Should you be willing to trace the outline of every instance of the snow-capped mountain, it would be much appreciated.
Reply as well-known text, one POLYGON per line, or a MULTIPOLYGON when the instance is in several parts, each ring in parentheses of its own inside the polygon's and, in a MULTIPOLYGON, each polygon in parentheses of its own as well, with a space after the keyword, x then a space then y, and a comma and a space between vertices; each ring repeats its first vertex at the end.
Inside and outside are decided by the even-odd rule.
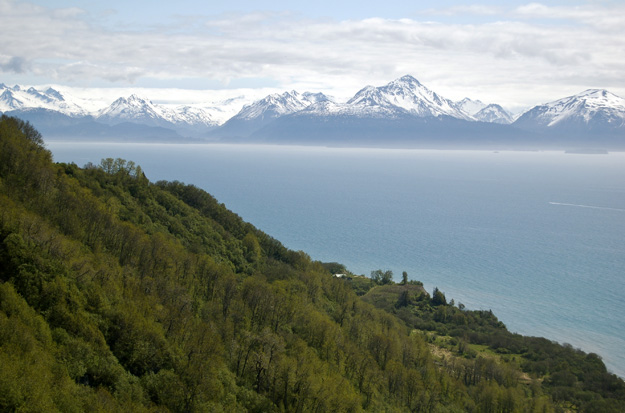
POLYGON ((470 116, 460 110, 455 103, 442 97, 421 84, 418 80, 411 76, 407 75, 380 87, 367 86, 360 90, 349 100, 345 103, 341 104, 328 99, 323 99, 310 105, 298 112, 293 112, 294 116, 319 117, 344 117, 365 118, 398 119, 409 117, 425 118, 429 117, 446 116, 466 120, 473 120, 470 116))
POLYGON ((453 102, 442 97, 424 86, 411 76, 404 76, 381 87, 368 86, 362 89, 351 99, 343 104, 327 101, 312 104, 300 111, 278 117, 260 128, 250 133, 243 141, 256 142, 305 144, 417 147, 459 147, 487 145, 508 146, 508 140, 519 138, 520 131, 511 129, 506 125, 490 124, 478 121, 464 112, 453 102))
POLYGON ((95 118, 99 121, 110 124, 116 124, 124 122, 138 123, 153 126, 161 126, 172 123, 172 119, 176 116, 172 111, 155 105, 149 100, 145 99, 133 94, 127 98, 121 97, 114 101, 110 106, 99 111, 95 118))
POLYGON ((311 104, 329 100, 322 94, 314 94, 307 92, 301 95, 296 91, 292 91, 281 94, 272 94, 260 100, 248 105, 244 106, 240 112, 231 119, 252 120, 260 119, 261 120, 271 119, 297 112, 304 109, 311 104))
POLYGON ((314 94, 308 92, 301 94, 296 91, 292 91, 279 94, 271 94, 260 100, 244 106, 238 114, 234 116, 225 123, 211 135, 221 137, 244 137, 261 128, 276 119, 280 117, 299 112, 311 105, 323 102, 328 102, 329 98, 321 93, 314 94))
POLYGON ((491 123, 506 124, 511 124, 513 121, 512 115, 504 109, 499 105, 495 104, 491 104, 486 106, 473 115, 474 118, 479 121, 491 123))
POLYGON ((440 96, 423 85, 416 79, 408 74, 381 87, 368 86, 359 91, 347 104, 359 109, 369 112, 378 110, 384 114, 401 110, 418 117, 425 117, 445 115, 460 119, 471 119, 451 101, 440 96))
POLYGON ((513 125, 523 129, 541 131, 559 131, 578 134, 590 132, 599 133, 622 133, 625 140, 625 99, 601 89, 590 89, 578 94, 534 107, 519 117, 513 125))
POLYGON ((0 112, 19 117, 29 121, 43 133, 50 137, 60 137, 64 139, 83 138, 138 140, 179 140, 183 137, 194 137, 200 134, 205 134, 207 130, 217 125, 206 111, 200 108, 185 106, 174 108, 157 105, 146 99, 133 95, 127 98, 119 98, 109 106, 96 112, 90 112, 84 109, 53 88, 38 90, 32 87, 27 89, 19 86, 10 87, 0 84, 0 112))
POLYGON ((127 98, 120 98, 113 102, 110 106, 99 111, 96 117, 97 121, 110 125, 116 125, 124 122, 155 127, 168 128, 189 135, 193 135, 202 134, 208 130, 217 126, 217 122, 213 120, 208 112, 201 108, 189 106, 183 106, 171 108, 156 104, 149 100, 133 94, 127 98))
POLYGON ((472 116, 488 106, 488 105, 484 103, 479 100, 474 100, 466 97, 460 101, 455 103, 456 108, 457 107, 465 113, 472 116))
POLYGON ((43 91, 39 91, 32 87, 25 89, 17 85, 12 88, 0 83, 0 112, 31 109, 42 109, 53 110, 72 117, 85 116, 89 113, 75 104, 65 100, 64 96, 59 92, 51 87, 43 91))
POLYGON ((185 123, 189 125, 195 126, 214 127, 219 125, 218 121, 214 120, 210 113, 208 113, 205 109, 197 107, 189 106, 179 106, 174 110, 177 116, 176 121, 177 124, 185 123))
POLYGON ((178 141, 189 138, 207 140, 337 145, 463 147, 477 145, 503 147, 579 147, 583 146, 625 148, 625 99, 604 90, 594 89, 530 109, 512 122, 511 115, 498 105, 489 105, 467 98, 457 102, 446 99, 426 87, 413 77, 407 75, 379 87, 369 86, 363 88, 345 103, 338 103, 322 93, 299 93, 295 91, 269 95, 254 102, 251 94, 217 101, 208 96, 205 102, 179 106, 159 104, 135 95, 119 98, 104 109, 93 104, 96 100, 69 96, 72 92, 60 86, 41 88, 0 85, 0 112, 28 120, 46 136, 67 139, 178 141))

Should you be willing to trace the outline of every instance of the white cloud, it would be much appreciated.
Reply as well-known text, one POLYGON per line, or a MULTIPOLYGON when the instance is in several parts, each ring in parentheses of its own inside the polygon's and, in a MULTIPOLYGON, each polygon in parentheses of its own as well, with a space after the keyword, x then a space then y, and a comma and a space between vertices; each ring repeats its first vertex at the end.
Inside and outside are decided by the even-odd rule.
POLYGON ((604 7, 596 3, 579 6, 567 7, 558 6, 556 7, 548 6, 538 3, 531 3, 515 9, 512 14, 522 18, 533 19, 540 19, 559 20, 573 24, 581 24, 589 26, 600 31, 615 32, 616 35, 622 35, 625 22, 625 5, 613 5, 610 7, 604 7))
POLYGON ((103 80, 117 86, 130 86, 143 78, 162 79, 201 78, 219 80, 225 85, 230 81, 243 78, 267 78, 285 89, 320 90, 346 98, 366 84, 383 84, 406 73, 413 74, 429 87, 452 99, 468 96, 513 107, 525 106, 576 93, 588 87, 602 87, 625 95, 620 74, 625 73, 625 36, 620 35, 625 27, 625 10, 622 6, 551 7, 535 3, 509 10, 479 6, 459 7, 429 12, 430 16, 468 14, 491 16, 487 22, 468 24, 461 22, 425 22, 413 19, 311 20, 289 13, 263 12, 187 18, 183 16, 166 26, 117 29, 95 24, 94 17, 79 9, 50 10, 23 2, 0 0, 0 76, 21 71, 51 82, 80 86, 103 80))

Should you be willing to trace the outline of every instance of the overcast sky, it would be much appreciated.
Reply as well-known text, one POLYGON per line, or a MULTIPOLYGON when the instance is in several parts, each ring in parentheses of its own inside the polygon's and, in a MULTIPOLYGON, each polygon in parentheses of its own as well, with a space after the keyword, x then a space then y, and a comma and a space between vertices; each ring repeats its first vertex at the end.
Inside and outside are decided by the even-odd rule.
POLYGON ((262 95, 275 90, 320 91, 345 99, 367 85, 380 86, 405 74, 411 74, 429 88, 449 99, 458 100, 466 96, 516 110, 579 93, 588 88, 602 88, 625 97, 625 1, 569 0, 542 2, 476 0, 475 4, 448 0, 432 2, 381 0, 372 2, 362 1, 219 1, 38 0, 26 1, 0 0, 0 82, 12 85, 66 85, 78 90, 99 88, 93 93, 112 96, 126 90, 141 90, 143 95, 168 96, 172 100, 199 99, 198 96, 236 96, 244 89, 262 95))

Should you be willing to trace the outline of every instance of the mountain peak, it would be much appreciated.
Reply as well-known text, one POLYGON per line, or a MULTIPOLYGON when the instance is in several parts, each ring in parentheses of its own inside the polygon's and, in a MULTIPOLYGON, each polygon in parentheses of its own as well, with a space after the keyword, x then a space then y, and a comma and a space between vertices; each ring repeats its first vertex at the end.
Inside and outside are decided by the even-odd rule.
POLYGON ((140 105, 148 104, 152 105, 153 104, 149 99, 140 97, 136 94, 132 94, 125 100, 129 103, 136 104, 142 104, 140 105))
POLYGON ((497 104, 490 104, 479 111, 473 115, 476 120, 490 123, 509 124, 513 122, 513 119, 510 113, 497 104))
POLYGON ((233 119, 250 120, 258 119, 263 120, 273 119, 285 115, 297 112, 306 108, 312 103, 320 100, 327 99, 324 94, 313 94, 306 92, 303 95, 293 89, 291 92, 285 92, 281 94, 277 93, 269 95, 262 99, 245 106, 241 110, 233 119))
POLYGON ((77 104, 71 102, 67 102, 59 92, 51 88, 44 91, 40 91, 34 87, 25 88, 18 85, 11 87, 1 84, 0 91, 3 90, 0 100, 0 111, 5 111, 35 109, 43 109, 56 111, 72 117, 80 116, 84 116, 87 112, 77 104))
POLYGON ((413 85, 418 87, 423 85, 416 79, 416 78, 408 74, 405 75, 389 83, 407 84, 408 85, 414 86, 413 85))
POLYGON ((21 109, 24 105, 22 101, 16 98, 13 92, 10 88, 6 88, 0 96, 0 111, 5 112, 3 111, 8 111, 17 109, 21 109))
POLYGON ((613 94, 604 89, 588 89, 578 94, 577 96, 602 97, 606 97, 609 95, 613 95, 613 94))
POLYGON ((439 116, 444 115, 467 120, 471 119, 465 113, 458 109, 453 102, 440 96, 423 85, 415 78, 409 75, 405 75, 398 79, 391 81, 387 85, 379 87, 368 86, 362 89, 351 99, 346 103, 349 105, 356 105, 374 107, 378 107, 384 111, 392 111, 396 113, 406 112, 419 117, 439 116))
POLYGON ((456 102, 456 106, 469 115, 473 116, 483 109, 487 107, 488 105, 478 100, 471 99, 467 97, 458 102, 456 102))
POLYGON ((103 109, 98 113, 97 118, 108 123, 116 123, 128 121, 145 124, 152 126, 162 126, 170 122, 170 115, 167 111, 157 107, 149 100, 142 98, 135 94, 131 94, 128 98, 121 97, 116 100, 108 107, 103 109))
POLYGON ((59 101, 65 101, 65 100, 62 94, 58 91, 50 87, 44 92, 44 94, 52 97, 58 100, 59 101))
POLYGON ((600 129, 612 130, 625 128, 625 99, 603 89, 589 89, 580 93, 535 107, 524 113, 514 124, 520 127, 535 129, 552 128, 565 128, 573 130, 579 133, 584 129, 596 131, 600 129))

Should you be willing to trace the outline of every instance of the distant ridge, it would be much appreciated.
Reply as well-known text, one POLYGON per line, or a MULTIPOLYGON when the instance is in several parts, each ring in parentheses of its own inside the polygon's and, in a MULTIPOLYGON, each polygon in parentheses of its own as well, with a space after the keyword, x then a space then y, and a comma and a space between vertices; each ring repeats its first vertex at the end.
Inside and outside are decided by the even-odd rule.
POLYGON ((230 119, 211 135, 215 137, 245 137, 280 117, 301 111, 314 103, 325 102, 330 101, 328 97, 320 93, 314 94, 308 92, 300 95, 297 91, 292 91, 281 94, 273 94, 243 107, 240 112, 230 119))
POLYGON ((412 76, 405 75, 382 86, 366 86, 343 104, 324 94, 294 91, 272 94, 246 105, 235 115, 223 122, 224 114, 232 112, 232 104, 246 99, 240 98, 207 108, 189 105, 171 107, 158 104, 137 95, 118 98, 107 107, 95 111, 82 108, 79 101, 52 88, 38 89, 0 84, 0 111, 30 121, 49 138, 56 139, 180 142, 187 141, 237 143, 262 143, 349 146, 463 148, 477 147, 498 149, 513 148, 532 149, 545 148, 581 150, 625 150, 625 99, 602 89, 590 89, 585 92, 534 107, 515 118, 500 105, 467 98, 454 102, 429 89, 412 76))
POLYGON ((625 99, 601 89, 590 89, 581 93, 535 107, 526 112, 515 121, 514 125, 530 130, 545 132, 565 133, 577 135, 596 134, 615 134, 623 137, 625 133, 625 99))

